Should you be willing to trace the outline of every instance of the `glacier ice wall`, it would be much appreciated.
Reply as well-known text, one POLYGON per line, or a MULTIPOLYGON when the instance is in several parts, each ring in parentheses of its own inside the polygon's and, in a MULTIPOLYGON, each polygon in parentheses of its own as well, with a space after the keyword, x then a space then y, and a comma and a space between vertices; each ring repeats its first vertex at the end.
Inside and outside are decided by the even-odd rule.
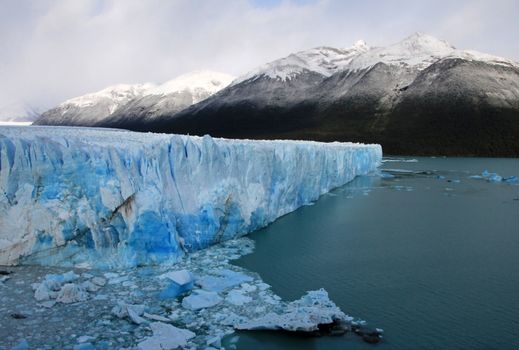
POLYGON ((356 176, 371 172, 380 164, 382 153, 381 146, 346 143, 325 143, 294 141, 265 141, 231 140, 175 135, 135 133, 126 131, 77 128, 21 127, 1 127, 0 132, 0 264, 33 264, 107 267, 143 265, 176 260, 182 254, 251 232, 316 199, 322 194, 351 180, 356 176))

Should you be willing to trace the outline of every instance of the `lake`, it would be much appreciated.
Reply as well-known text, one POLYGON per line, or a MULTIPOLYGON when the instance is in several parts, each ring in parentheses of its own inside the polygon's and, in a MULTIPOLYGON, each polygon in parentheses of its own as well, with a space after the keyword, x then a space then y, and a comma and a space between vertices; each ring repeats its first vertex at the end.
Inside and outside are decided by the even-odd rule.
POLYGON ((302 208, 279 219, 268 227, 250 235, 256 242, 255 252, 240 259, 236 264, 259 273, 278 295, 287 300, 298 299, 305 291, 324 287, 330 294, 331 299, 349 315, 366 320, 370 326, 384 329, 384 341, 376 346, 365 343, 356 336, 307 338, 272 332, 239 332, 238 349, 519 349, 519 185, 469 178, 487 169, 504 176, 519 175, 519 159, 453 158, 385 158, 383 167, 392 177, 361 177, 321 198, 313 205, 302 208))

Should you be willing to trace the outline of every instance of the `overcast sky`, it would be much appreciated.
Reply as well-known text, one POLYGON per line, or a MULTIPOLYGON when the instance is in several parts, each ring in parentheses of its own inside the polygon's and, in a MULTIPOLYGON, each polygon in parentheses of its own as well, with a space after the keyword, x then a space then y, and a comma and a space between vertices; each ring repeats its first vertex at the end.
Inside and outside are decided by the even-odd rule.
POLYGON ((68 98, 94 91, 116 83, 163 82, 183 73, 200 69, 209 69, 239 75, 261 64, 299 50, 324 45, 347 48, 360 38, 372 46, 382 46, 397 42, 418 30, 448 41, 456 47, 477 50, 514 59, 519 61, 519 0, 493 0, 489 1, 449 0, 422 1, 416 0, 365 0, 361 1, 333 0, 199 0, 0 0, 0 107, 22 101, 40 109, 50 107, 68 98))

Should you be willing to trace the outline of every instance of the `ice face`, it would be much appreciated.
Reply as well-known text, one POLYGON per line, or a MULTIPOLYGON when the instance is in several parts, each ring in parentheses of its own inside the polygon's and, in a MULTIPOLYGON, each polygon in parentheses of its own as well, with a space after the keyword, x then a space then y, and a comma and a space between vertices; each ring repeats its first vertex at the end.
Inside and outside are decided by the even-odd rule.
POLYGON ((294 141, 257 141, 214 139, 208 136, 199 137, 78 128, 20 127, 0 127, 0 264, 30 263, 35 264, 90 267, 136 266, 177 260, 180 255, 207 247, 212 244, 243 235, 269 224, 277 218, 313 201, 331 189, 343 185, 357 176, 371 172, 381 163, 381 146, 346 143, 325 143, 294 141))

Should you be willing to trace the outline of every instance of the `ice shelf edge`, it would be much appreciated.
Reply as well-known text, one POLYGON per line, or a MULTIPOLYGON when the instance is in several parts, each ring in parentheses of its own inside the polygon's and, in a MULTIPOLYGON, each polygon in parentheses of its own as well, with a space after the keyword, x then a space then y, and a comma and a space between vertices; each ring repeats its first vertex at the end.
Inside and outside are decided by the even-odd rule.
POLYGON ((244 235, 267 225, 279 217, 315 200, 321 195, 352 180, 356 176, 371 173, 381 164, 382 146, 350 143, 323 143, 307 141, 262 141, 215 139, 208 136, 201 137, 80 128, 14 127, 0 127, 0 264, 32 264, 107 268, 173 262, 181 255, 229 239, 244 235))

